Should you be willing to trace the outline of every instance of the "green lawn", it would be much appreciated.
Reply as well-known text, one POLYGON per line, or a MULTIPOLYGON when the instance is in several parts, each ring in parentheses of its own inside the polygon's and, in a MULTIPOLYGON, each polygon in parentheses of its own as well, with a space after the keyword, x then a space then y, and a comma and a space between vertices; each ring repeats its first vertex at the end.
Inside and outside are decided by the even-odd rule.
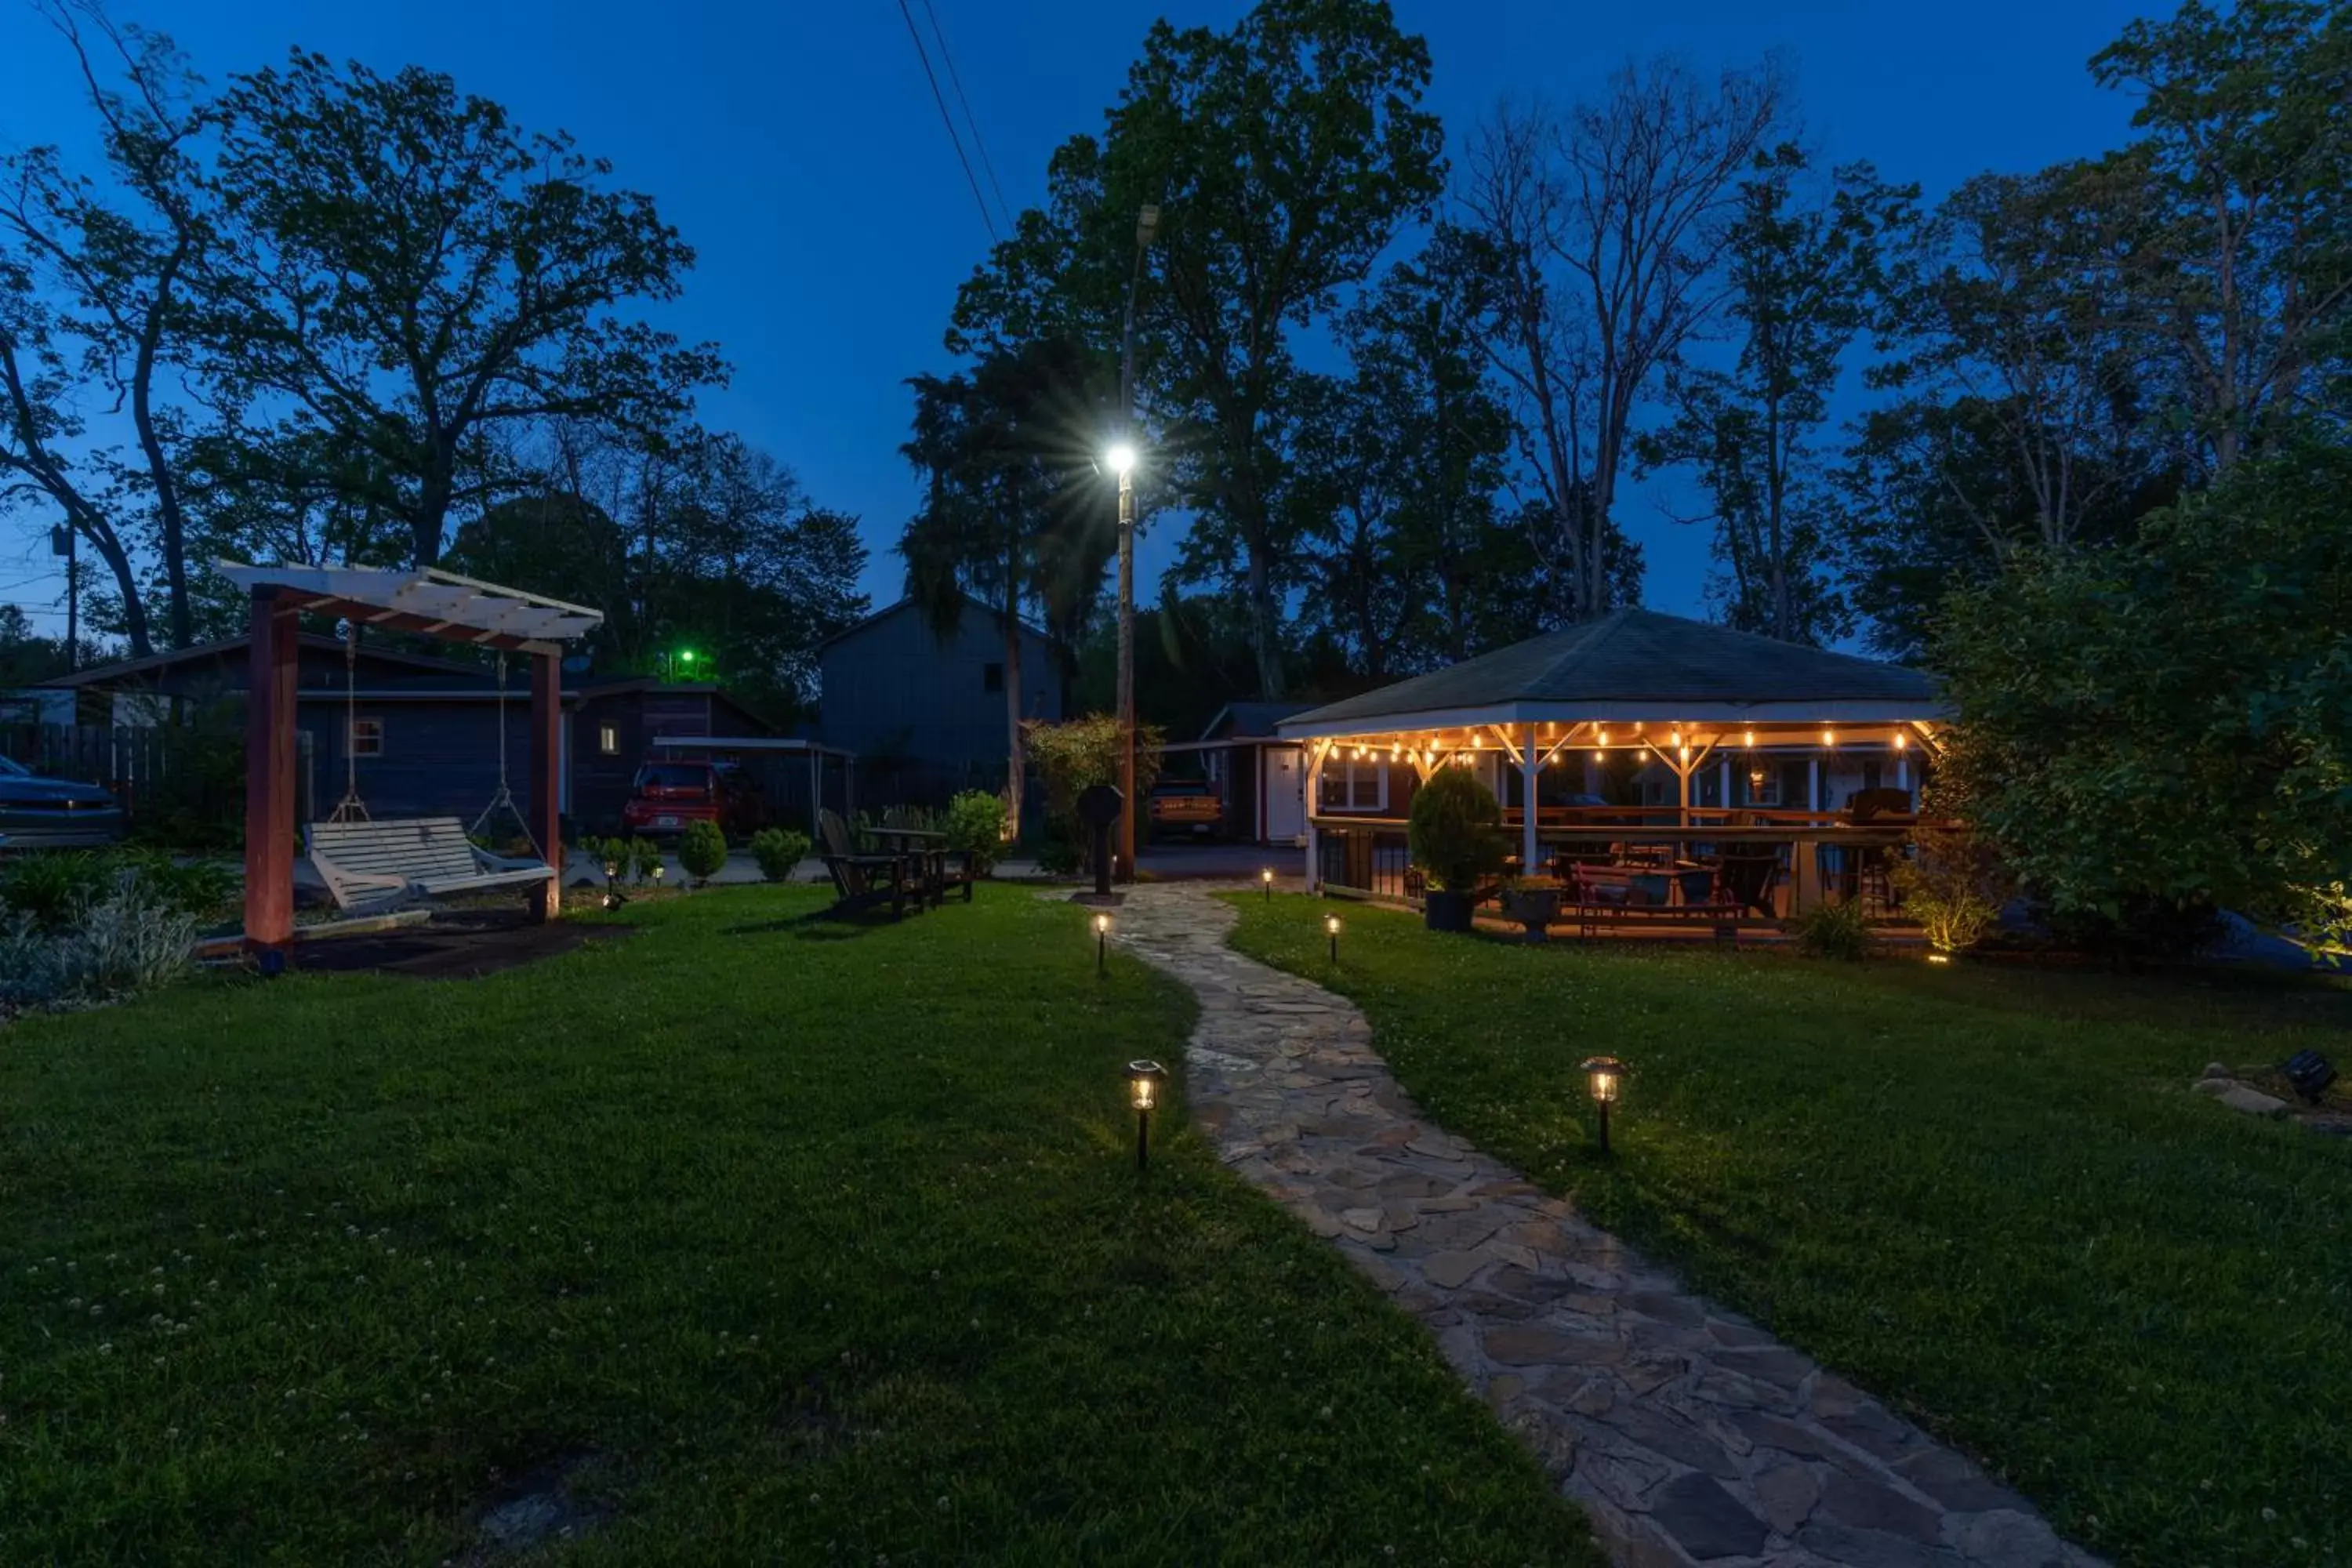
POLYGON ((2245 1118, 2185 1091, 2208 1059, 2251 1066, 2315 1045, 2351 1069, 2352 995, 2325 986, 2254 979, 2227 983, 1885 962, 1843 966, 1774 953, 1524 946, 1497 940, 1430 936, 1409 914, 1351 910, 1337 973, 1328 964, 1318 901, 1242 898, 1237 947, 1347 993, 1367 1011, 1378 1047, 1424 1110, 1682 1269, 1705 1292, 1744 1310, 1990 1464, 2047 1509, 2063 1531, 2122 1563, 2283 1565, 2352 1559, 2352 1143, 2245 1118), (1624 1057, 1632 1072, 1607 1164, 1593 1153, 1579 1061, 1598 1051, 1624 1057))
POLYGON ((468 1551, 484 1505, 565 1465, 575 1506, 610 1516, 554 1554, 563 1562, 1598 1563, 1580 1519, 1456 1382, 1421 1328, 1181 1132, 1161 1141, 1148 1185, 1136 1182, 1119 1068, 1138 1055, 1180 1065, 1190 997, 1126 959, 1102 982, 1078 911, 993 888, 977 904, 873 928, 804 924, 813 889, 747 889, 632 906, 635 935, 476 983, 341 977, 194 986, 101 1013, 22 1021, 0 1047, 0 1563, 438 1563, 468 1551))

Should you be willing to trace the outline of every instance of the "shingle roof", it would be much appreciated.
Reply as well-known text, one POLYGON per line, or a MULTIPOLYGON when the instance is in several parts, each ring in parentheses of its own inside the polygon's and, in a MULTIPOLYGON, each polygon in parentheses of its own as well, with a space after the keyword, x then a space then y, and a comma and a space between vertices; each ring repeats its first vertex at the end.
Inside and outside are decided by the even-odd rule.
POLYGON ((1298 714, 1281 724, 1286 732, 1343 721, 1381 721, 1517 705, 1655 704, 1661 719, 1675 717, 1674 710, 1784 704, 1891 704, 1910 708, 1909 717, 1928 717, 1941 710, 1934 681, 1908 668, 1645 610, 1626 608, 1592 622, 1538 637, 1466 661, 1298 714))

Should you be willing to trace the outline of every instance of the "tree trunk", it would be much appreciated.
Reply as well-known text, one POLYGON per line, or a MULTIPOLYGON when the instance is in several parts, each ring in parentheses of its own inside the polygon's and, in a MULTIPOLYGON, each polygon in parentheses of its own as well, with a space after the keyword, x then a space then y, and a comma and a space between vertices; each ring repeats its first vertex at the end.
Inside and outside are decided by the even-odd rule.
POLYGON ((111 530, 100 520, 85 520, 79 531, 95 546, 112 576, 121 601, 126 637, 133 658, 145 658, 155 652, 150 621, 139 590, 136 575, 126 550, 111 530))
POLYGON ((165 319, 165 308, 187 248, 185 240, 158 272, 155 293, 138 342, 131 389, 134 426, 154 489, 161 553, 164 571, 172 645, 181 649, 194 643, 193 622, 185 562, 184 521, 174 475, 163 451, 152 415, 152 385, 165 319))
POLYGON ((1004 646, 1004 670, 1003 685, 1006 701, 1008 727, 1008 763, 1004 795, 1008 834, 1018 833, 1023 810, 1025 767, 1024 743, 1022 731, 1023 705, 1022 650, 1017 591, 1008 584, 1002 614, 1004 646))
POLYGON ((1283 698, 1285 691, 1271 569, 1264 547, 1253 543, 1249 551, 1246 584, 1252 640, 1258 670, 1261 698, 1271 700, 1283 698))

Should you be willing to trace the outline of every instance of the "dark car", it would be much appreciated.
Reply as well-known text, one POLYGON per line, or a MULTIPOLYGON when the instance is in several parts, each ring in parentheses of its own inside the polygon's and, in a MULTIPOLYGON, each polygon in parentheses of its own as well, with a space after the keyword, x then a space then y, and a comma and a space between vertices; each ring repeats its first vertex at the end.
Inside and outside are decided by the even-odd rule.
POLYGON ((1183 832, 1204 837, 1214 831, 1222 821, 1223 805, 1214 785, 1203 779, 1165 779, 1154 784, 1149 798, 1149 824, 1153 832, 1183 832))
POLYGON ((0 756, 0 848, 16 849, 99 847, 117 843, 124 833, 122 809, 108 791, 98 785, 41 776, 16 762, 0 756))
POLYGON ((623 808, 624 827, 630 833, 660 838, 682 833, 694 821, 716 821, 730 837, 745 837, 766 824, 768 815, 763 795, 740 768, 714 763, 665 761, 642 764, 633 781, 631 796, 623 808))

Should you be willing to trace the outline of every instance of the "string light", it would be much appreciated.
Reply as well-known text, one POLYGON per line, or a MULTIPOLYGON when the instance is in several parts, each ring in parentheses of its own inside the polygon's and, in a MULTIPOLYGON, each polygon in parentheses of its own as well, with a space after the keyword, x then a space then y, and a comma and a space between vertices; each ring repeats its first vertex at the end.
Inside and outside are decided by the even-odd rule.
POLYGON ((1894 734, 1893 744, 1895 750, 1899 751, 1906 750, 1907 745, 1907 737, 1905 732, 1898 731, 1894 734))
POLYGON ((1824 748, 1833 748, 1836 743, 1835 731, 1826 728, 1822 732, 1822 741, 1824 748))
POLYGON ((1752 750, 1756 743, 1754 731, 1751 729, 1744 731, 1744 744, 1746 748, 1752 750))
POLYGON ((1608 731, 1604 727, 1597 731, 1597 742, 1602 747, 1606 747, 1608 741, 1608 731))

